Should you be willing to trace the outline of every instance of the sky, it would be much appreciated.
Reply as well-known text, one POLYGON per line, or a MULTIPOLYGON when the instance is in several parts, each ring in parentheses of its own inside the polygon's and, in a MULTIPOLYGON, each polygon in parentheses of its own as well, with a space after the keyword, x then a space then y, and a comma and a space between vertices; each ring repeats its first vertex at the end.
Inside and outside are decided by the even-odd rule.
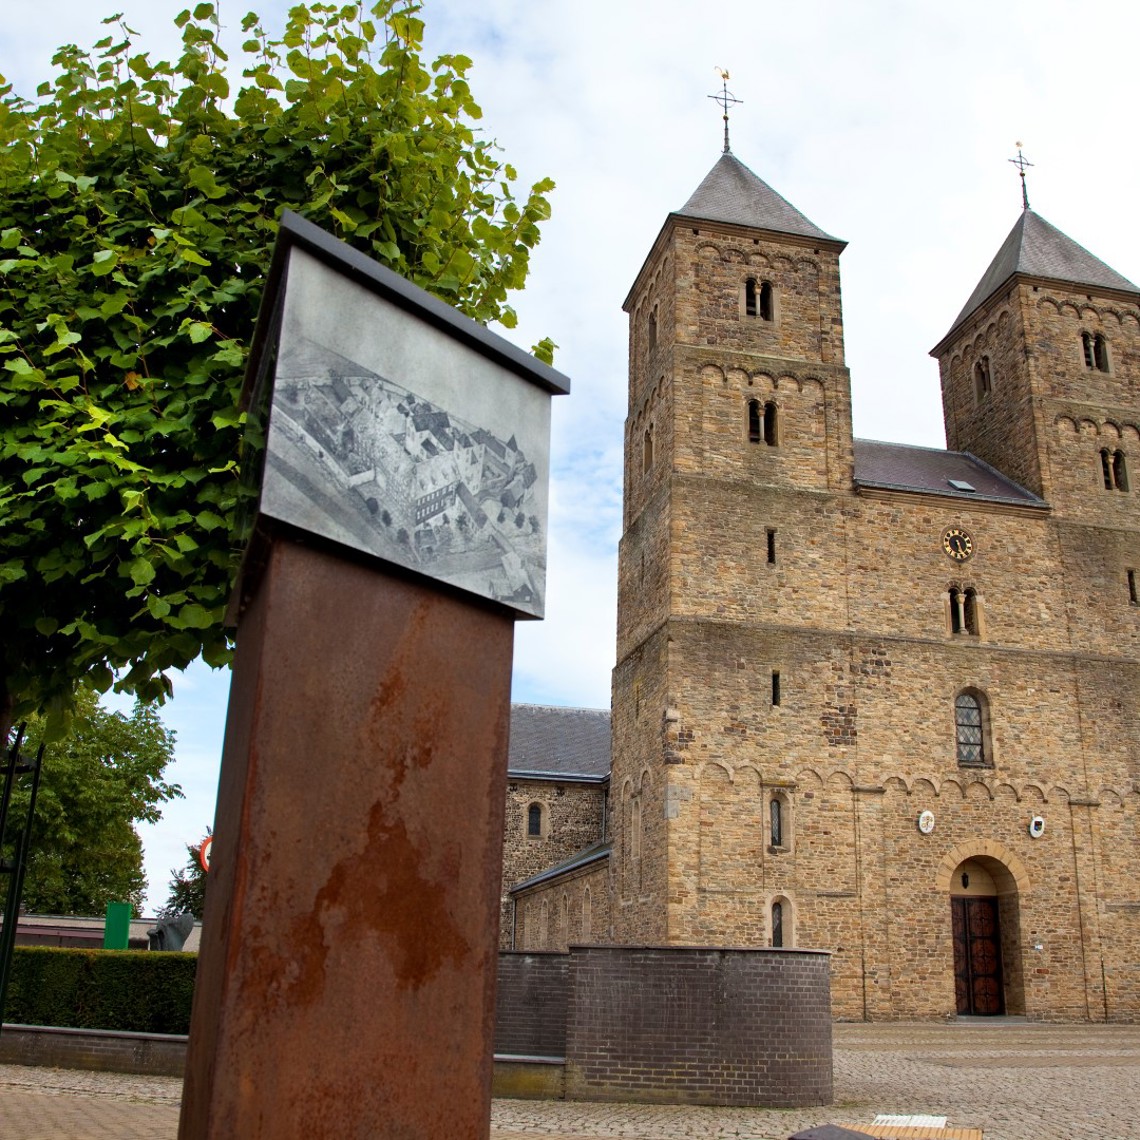
MULTIPOLYGON (((517 625, 512 697, 532 703, 607 707, 614 650, 628 326, 621 305, 668 212, 681 207, 719 157, 723 141, 718 68, 730 72, 732 151, 819 227, 850 244, 841 258, 846 347, 857 437, 944 447, 937 365, 927 354, 948 328, 1020 214, 1017 144, 1030 162, 1028 192, 1033 209, 1132 281, 1140 281, 1140 234, 1126 212, 1140 192, 1140 153, 1130 135, 1138 91, 1135 45, 1140 41, 1140 5, 1122 0, 959 0, 954 5, 902 0, 725 0, 706 6, 675 0, 426 0, 427 56, 459 52, 474 59, 470 85, 483 110, 480 133, 497 141, 524 186, 548 175, 558 184, 526 290, 513 299, 520 325, 505 336, 525 347, 548 335, 559 345, 555 365, 572 379, 572 394, 554 400, 547 619, 517 625)), ((143 834, 152 905, 162 904, 170 874, 213 820, 229 675, 197 666, 175 678, 175 695, 161 715, 178 736, 172 776, 186 792, 143 834)), ((185 5, 161 0, 39 0, 34 4, 2 0, 0 72, 25 96, 51 75, 50 56, 61 43, 93 44, 103 34, 99 16, 121 10, 151 57, 172 57, 179 43, 172 19, 185 5)), ((269 28, 281 29, 287 3, 222 0, 222 40, 233 60, 240 56, 240 20, 251 4, 269 28)))

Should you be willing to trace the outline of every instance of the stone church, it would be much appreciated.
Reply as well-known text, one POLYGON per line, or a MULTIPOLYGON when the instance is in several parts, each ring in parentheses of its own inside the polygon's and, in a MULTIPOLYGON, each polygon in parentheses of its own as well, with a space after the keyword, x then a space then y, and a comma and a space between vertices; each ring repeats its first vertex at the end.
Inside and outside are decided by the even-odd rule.
MULTIPOLYGON (((869 1020, 1000 1013, 1099 1021, 1136 1020, 1140 1003, 1140 289, 1027 207, 932 354, 939 361, 948 451, 853 439, 838 266, 844 244, 815 225, 726 150, 685 205, 668 216, 628 296, 630 359, 611 756, 542 744, 551 759, 512 756, 504 885, 504 946, 556 950, 572 943, 802 947, 830 950, 834 1016, 869 1020)), ((531 710, 551 731, 583 710, 531 710)))

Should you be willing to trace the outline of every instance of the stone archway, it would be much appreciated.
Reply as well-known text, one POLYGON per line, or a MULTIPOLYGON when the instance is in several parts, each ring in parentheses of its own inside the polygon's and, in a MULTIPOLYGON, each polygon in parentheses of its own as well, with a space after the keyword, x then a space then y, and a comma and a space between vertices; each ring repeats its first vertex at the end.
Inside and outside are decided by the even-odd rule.
POLYGON ((1020 930, 1020 898, 1028 887, 1028 877, 1023 863, 1016 855, 990 840, 957 847, 943 858, 936 881, 939 891, 949 898, 957 1013, 978 1015, 1025 1014, 1024 974, 1020 930))

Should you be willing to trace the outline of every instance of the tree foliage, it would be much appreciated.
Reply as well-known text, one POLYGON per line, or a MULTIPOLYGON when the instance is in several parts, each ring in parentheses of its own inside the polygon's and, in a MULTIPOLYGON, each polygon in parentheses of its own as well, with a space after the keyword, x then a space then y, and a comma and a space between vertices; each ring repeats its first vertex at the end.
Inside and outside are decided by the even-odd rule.
MULTIPOLYGON (((446 54, 428 66, 420 56, 423 28, 415 2, 380 0, 369 9, 320 3, 293 7, 283 34, 273 37, 252 12, 243 22, 246 83, 232 99, 212 3, 181 13, 182 55, 174 62, 152 61, 119 16, 106 21, 114 31, 89 51, 64 46, 53 59, 59 74, 27 101, 0 82, 0 621, 0 731, 13 714, 46 709, 57 732, 78 680, 161 699, 169 689, 168 671, 202 657, 214 666, 227 662, 230 648, 221 620, 240 546, 242 414, 238 406, 243 368, 281 208, 292 208, 483 322, 515 323, 506 295, 523 285, 553 183, 543 179, 516 200, 515 172, 471 126, 481 116, 467 80, 470 59, 446 54)), ((534 350, 546 360, 554 347, 546 340, 534 350)))
MULTIPOLYGON (((66 739, 49 745, 45 751, 22 899, 25 909, 35 913, 102 915, 109 901, 131 901, 137 914, 145 888, 142 845, 133 824, 158 821, 163 803, 182 794, 179 786, 165 782, 164 773, 173 756, 174 734, 164 726, 154 706, 138 703, 129 717, 103 709, 96 694, 84 686, 75 695, 75 712, 66 739)), ((30 718, 23 753, 31 756, 42 739, 45 726, 42 718, 30 718)), ((13 827, 26 817, 27 787, 15 793, 9 823, 13 827)))
POLYGON ((187 860, 183 868, 172 868, 167 900, 157 912, 159 918, 168 918, 179 914, 190 913, 200 920, 203 914, 208 875, 200 862, 199 853, 201 844, 186 844, 187 860))

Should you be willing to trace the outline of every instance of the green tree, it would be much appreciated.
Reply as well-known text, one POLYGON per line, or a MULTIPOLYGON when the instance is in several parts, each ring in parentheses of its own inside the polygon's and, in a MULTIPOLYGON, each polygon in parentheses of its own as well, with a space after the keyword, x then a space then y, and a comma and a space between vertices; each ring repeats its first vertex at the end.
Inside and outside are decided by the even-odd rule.
MULTIPOLYGON (((201 657, 216 667, 230 658, 222 616, 241 544, 243 415, 238 405, 244 363, 281 209, 291 207, 479 320, 515 324, 506 294, 523 285, 553 183, 544 179, 516 201, 515 172, 471 126, 481 116, 468 84, 469 58, 452 54, 424 63, 419 5, 404 0, 380 0, 369 9, 320 3, 293 7, 283 34, 274 38, 252 12, 243 22, 246 84, 231 102, 214 5, 205 2, 179 15, 183 50, 176 62, 151 61, 119 16, 106 21, 115 31, 89 52, 64 46, 53 59, 59 73, 27 101, 0 80, 0 621, 0 734, 14 718, 45 710, 50 733, 60 731, 78 681, 161 700, 170 689, 169 672, 201 657)), ((545 340, 534 351, 547 360, 554 347, 545 340)))
POLYGON ((164 918, 185 913, 193 914, 196 918, 202 919, 208 876, 200 861, 199 854, 201 843, 186 845, 187 859, 183 868, 172 868, 167 900, 158 911, 158 917, 164 918))
MULTIPOLYGON (((137 914, 146 886, 142 845, 133 824, 158 821, 163 803, 182 794, 179 786, 165 782, 164 773, 173 756, 174 734, 164 726, 155 708, 137 702, 130 716, 103 710, 96 693, 84 686, 75 694, 75 711, 67 737, 46 748, 22 898, 25 909, 38 913, 102 915, 108 901, 131 901, 137 914)), ((42 740, 45 726, 42 718, 30 718, 23 753, 31 755, 42 740)), ((10 825, 26 817, 26 791, 14 798, 10 825)))

